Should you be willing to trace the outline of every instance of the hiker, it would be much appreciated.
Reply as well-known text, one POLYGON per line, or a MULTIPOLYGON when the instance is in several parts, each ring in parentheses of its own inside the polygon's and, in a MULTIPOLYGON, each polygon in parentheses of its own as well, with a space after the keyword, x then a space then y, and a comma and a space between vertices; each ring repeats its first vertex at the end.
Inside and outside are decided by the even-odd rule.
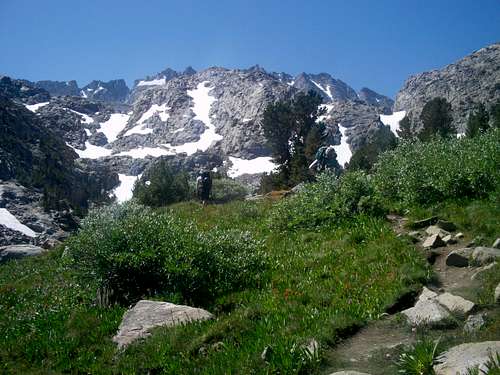
POLYGON ((197 181, 197 193, 198 197, 205 206, 206 203, 210 198, 210 194, 212 186, 212 181, 210 171, 206 170, 203 170, 197 178, 196 183, 197 181))
POLYGON ((321 146, 316 153, 314 160, 309 167, 310 170, 315 170, 320 172, 326 170, 337 171, 339 168, 337 160, 337 155, 334 146, 330 145, 331 146, 321 146))

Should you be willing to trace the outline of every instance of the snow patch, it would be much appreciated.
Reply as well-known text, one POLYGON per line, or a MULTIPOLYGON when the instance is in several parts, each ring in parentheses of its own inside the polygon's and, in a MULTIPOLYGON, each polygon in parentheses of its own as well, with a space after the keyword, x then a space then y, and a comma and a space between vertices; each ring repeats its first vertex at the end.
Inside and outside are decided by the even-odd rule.
POLYGON ((167 121, 170 116, 168 112, 171 108, 169 106, 168 108, 166 104, 161 105, 153 104, 146 112, 142 114, 141 118, 137 121, 138 124, 142 124, 147 120, 156 114, 158 114, 160 118, 163 122, 167 121))
POLYGON ((114 113, 110 115, 110 119, 105 122, 101 123, 101 125, 98 131, 103 132, 106 137, 109 143, 110 143, 116 140, 119 133, 126 127, 130 115, 119 113, 114 113))
POLYGON ((146 128, 145 125, 139 124, 141 125, 137 125, 131 129, 130 129, 123 135, 125 136, 129 136, 135 134, 145 135, 148 134, 153 133, 153 129, 149 128, 146 128))
POLYGON ((212 123, 210 117, 210 110, 211 106, 216 99, 208 93, 213 89, 205 86, 209 81, 204 81, 197 85, 196 89, 187 91, 187 94, 193 98, 194 105, 192 109, 195 114, 194 119, 198 120, 204 123, 207 127, 201 135, 199 140, 195 142, 186 143, 183 145, 177 146, 173 146, 169 144, 165 144, 165 146, 169 147, 176 153, 184 153, 191 155, 198 151, 206 151, 212 144, 214 142, 222 139, 223 137, 215 132, 215 127, 212 123))
POLYGON ((133 195, 133 188, 135 183, 142 175, 134 176, 130 176, 123 174, 118 174, 119 179, 121 183, 112 191, 119 203, 127 201, 131 199, 133 195))
POLYGON ((252 121, 252 119, 250 118, 245 118, 241 121, 244 123, 252 121))
POLYGON ((347 142, 348 138, 346 134, 346 128, 338 124, 341 134, 341 141, 340 145, 334 145, 334 148, 336 152, 337 156, 337 160, 340 165, 343 166, 348 162, 349 162, 352 156, 352 153, 347 142))
POLYGON ((323 104, 319 105, 318 109, 326 109, 326 111, 325 115, 322 115, 317 118, 316 122, 321 122, 325 120, 331 116, 329 114, 332 109, 333 109, 333 105, 331 104, 323 104))
POLYGON ((233 178, 245 174, 258 174, 267 172, 268 173, 274 170, 278 166, 272 162, 272 157, 259 157, 252 159, 247 159, 249 160, 233 157, 229 157, 232 165, 228 172, 228 176, 233 178))
POLYGON ((46 105, 50 103, 48 102, 42 102, 44 103, 39 103, 31 105, 25 105, 26 108, 31 111, 35 113, 37 110, 46 105))
POLYGON ((330 86, 327 86, 327 89, 323 88, 322 86, 313 80, 310 81, 316 86, 331 99, 333 100, 332 94, 331 93, 330 86))
POLYGON ((91 145, 88 141, 84 143, 86 147, 85 150, 81 150, 73 147, 71 145, 67 144, 70 147, 78 154, 80 158, 95 159, 102 157, 110 156, 112 154, 112 150, 99 146, 91 145))
POLYGON ((80 92, 82 97, 87 98, 87 94, 82 90, 80 92))
POLYGON ((389 126, 392 132, 398 137, 397 130, 401 129, 400 128, 400 121, 405 117, 406 113, 406 111, 399 111, 389 115, 380 115, 380 120, 384 125, 389 126))
POLYGON ((38 234, 28 227, 20 222, 20 221, 5 208, 0 208, 0 224, 5 226, 10 229, 20 232, 30 237, 37 237, 38 234))
POLYGON ((159 147, 155 148, 149 147, 139 147, 139 148, 128 150, 130 151, 124 151, 117 154, 114 156, 129 156, 135 159, 142 159, 148 156, 157 157, 167 155, 175 155, 175 152, 172 151, 165 148, 159 147))
POLYGON ((86 128, 84 129, 85 131, 87 136, 91 136, 92 134, 90 130, 86 128))
POLYGON ((94 122, 93 118, 83 113, 78 112, 74 110, 69 109, 65 108, 68 110, 74 113, 83 117, 83 118, 82 122, 86 124, 90 124, 94 122))
POLYGON ((160 78, 162 79, 147 80, 143 80, 138 83, 137 86, 149 86, 164 85, 167 83, 166 78, 160 78))

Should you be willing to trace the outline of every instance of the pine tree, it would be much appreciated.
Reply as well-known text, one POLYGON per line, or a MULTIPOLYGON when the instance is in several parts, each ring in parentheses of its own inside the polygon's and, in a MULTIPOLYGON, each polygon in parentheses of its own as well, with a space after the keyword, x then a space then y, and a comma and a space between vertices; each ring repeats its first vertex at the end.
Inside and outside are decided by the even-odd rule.
POLYGON ((307 94, 301 93, 297 94, 292 100, 273 103, 266 108, 263 115, 262 127, 269 146, 272 152, 274 161, 279 165, 278 170, 279 177, 269 176, 266 180, 266 185, 275 181, 280 183, 280 187, 291 186, 310 178, 308 166, 314 159, 317 149, 322 145, 324 136, 324 124, 316 120, 326 112, 320 106, 322 99, 317 93, 311 91, 307 94))
POLYGON ((489 115, 484 105, 481 102, 476 108, 469 116, 467 123, 466 132, 466 136, 471 138, 475 136, 488 130, 489 126, 489 115))
POLYGON ((397 131, 398 136, 402 139, 405 140, 413 139, 415 136, 414 132, 413 132, 411 123, 407 115, 399 122, 399 128, 397 131))
POLYGON ((453 119, 451 113, 451 104, 444 98, 437 97, 426 103, 421 112, 420 118, 423 124, 423 128, 418 135, 419 138, 424 141, 428 141, 437 135, 446 138, 456 135, 456 130, 453 124, 453 119))
POLYGON ((500 128, 500 101, 499 101, 491 107, 490 112, 490 116, 492 120, 492 122, 491 126, 494 128, 500 128))

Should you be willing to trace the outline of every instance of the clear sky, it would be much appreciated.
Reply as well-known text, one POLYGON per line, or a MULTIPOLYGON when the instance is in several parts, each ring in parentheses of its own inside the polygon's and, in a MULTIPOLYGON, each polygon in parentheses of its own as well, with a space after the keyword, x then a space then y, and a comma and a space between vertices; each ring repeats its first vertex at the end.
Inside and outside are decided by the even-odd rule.
POLYGON ((327 72, 345 81, 357 90, 364 86, 393 97, 409 75, 444 66, 475 50, 500 40, 500 0, 380 0, 376 1, 292 0, 182 0, 0 0, 0 74, 32 80, 77 80, 81 87, 93 79, 108 80, 124 77, 129 85, 137 78, 160 71, 166 67, 181 70, 190 65, 198 70, 213 66, 244 68, 257 64, 270 71, 284 71, 295 75, 303 71, 311 73, 327 72))

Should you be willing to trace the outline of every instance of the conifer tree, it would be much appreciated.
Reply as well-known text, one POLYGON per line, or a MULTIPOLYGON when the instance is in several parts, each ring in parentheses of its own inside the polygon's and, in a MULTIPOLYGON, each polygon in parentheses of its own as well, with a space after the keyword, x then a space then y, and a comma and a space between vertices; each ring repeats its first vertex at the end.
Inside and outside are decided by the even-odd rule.
POLYGON ((481 133, 484 133, 489 127, 489 115, 484 105, 482 104, 477 105, 476 109, 470 114, 467 123, 466 132, 466 136, 471 138, 481 133))
POLYGON ((445 98, 437 97, 424 104, 420 117, 424 127, 418 135, 419 138, 424 141, 430 140, 436 136, 440 136, 444 138, 448 138, 456 135, 456 130, 453 124, 453 119, 451 113, 451 105, 445 98))
POLYGON ((398 136, 402 139, 406 140, 413 139, 415 135, 414 134, 411 123, 407 115, 399 122, 399 128, 397 131, 398 136))

